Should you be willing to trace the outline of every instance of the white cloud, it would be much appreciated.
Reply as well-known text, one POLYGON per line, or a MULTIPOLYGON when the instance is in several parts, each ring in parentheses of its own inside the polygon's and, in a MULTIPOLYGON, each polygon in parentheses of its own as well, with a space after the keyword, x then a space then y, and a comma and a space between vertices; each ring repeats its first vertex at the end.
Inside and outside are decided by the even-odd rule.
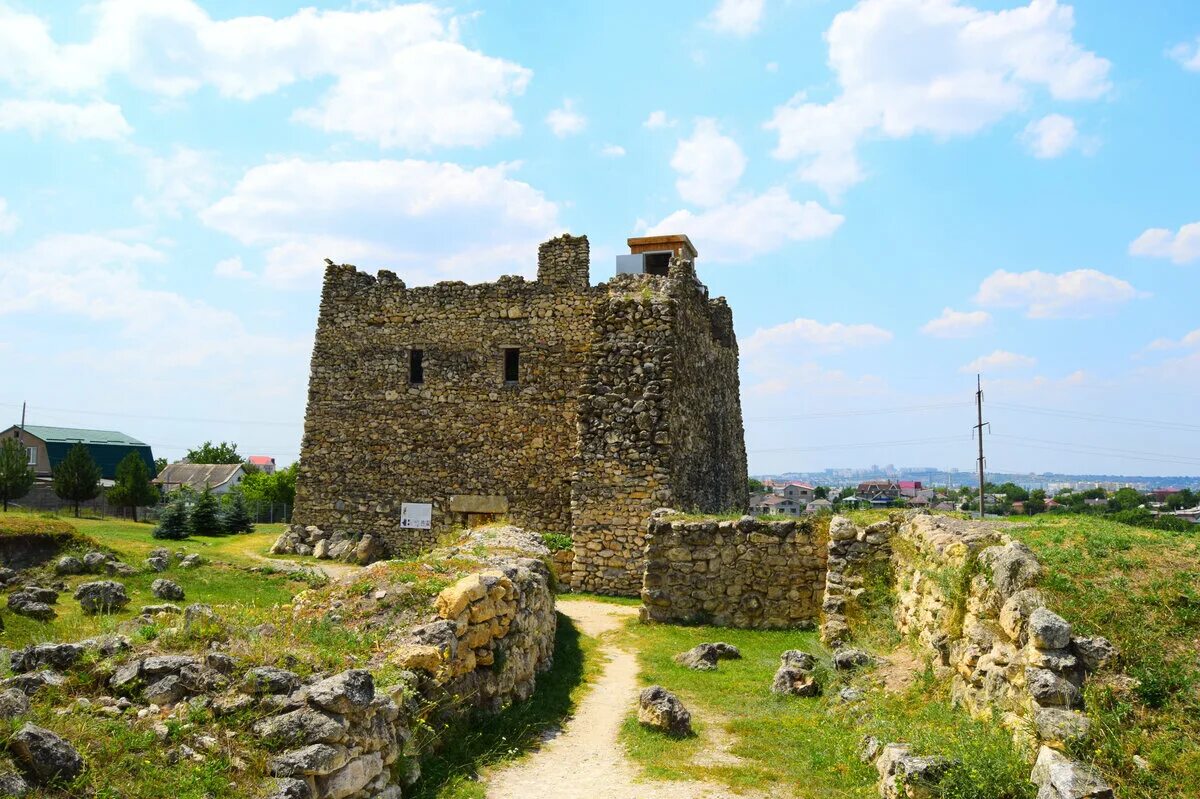
POLYGON ((978 358, 960 368, 960 372, 970 373, 1028 368, 1036 365, 1036 358, 998 349, 989 354, 978 358))
POLYGON ((1129 253, 1136 256, 1168 258, 1177 264, 1185 264, 1200 259, 1200 221, 1183 225, 1176 233, 1164 228, 1152 228, 1146 230, 1130 244, 1129 253))
POLYGON ((618 158, 626 155, 626 151, 624 147, 614 144, 605 144, 601 150, 601 155, 612 158, 618 158))
POLYGON ((1057 158, 1071 149, 1078 142, 1078 132, 1074 120, 1061 114, 1052 114, 1030 122, 1025 128, 1020 138, 1032 155, 1040 159, 1057 158))
POLYGON ((676 182, 676 187, 682 199, 687 202, 708 206, 719 204, 737 184, 746 167, 746 157, 736 142, 731 138, 721 134, 714 119, 702 118, 697 120, 691 138, 680 140, 669 165, 680 175, 676 182))
POLYGON ((239 279, 250 279, 254 277, 253 273, 247 270, 244 265, 242 260, 238 255, 221 260, 214 266, 214 275, 219 277, 239 279))
POLYGON ((847 324, 839 322, 823 323, 812 319, 799 318, 770 328, 759 328, 743 343, 742 348, 752 365, 765 356, 794 361, 817 354, 837 353, 852 349, 880 346, 889 342, 894 338, 891 332, 872 324, 847 324))
POLYGON ((201 213, 202 221, 247 245, 267 248, 264 278, 281 283, 302 283, 322 274, 324 257, 369 267, 394 269, 410 285, 448 279, 494 279, 501 272, 532 274, 537 244, 559 230, 556 204, 547 200, 541 192, 511 176, 515 165, 467 168, 452 164, 416 160, 342 161, 310 161, 297 158, 258 166, 248 170, 231 192, 201 213))
POLYGON ((477 146, 520 130, 507 99, 522 93, 532 73, 522 66, 466 48, 459 40, 460 19, 426 3, 357 11, 319 11, 307 8, 287 17, 246 16, 214 21, 195 1, 105 0, 96 5, 91 39, 66 45, 54 41, 45 22, 33 15, 0 9, 0 80, 32 94, 97 92, 113 77, 122 75, 138 88, 169 97, 179 97, 209 86, 225 97, 247 100, 277 92, 300 81, 329 81, 331 86, 312 107, 297 110, 292 118, 326 131, 343 133, 384 146, 422 150, 442 146, 477 146))
POLYGON ((922 333, 939 338, 964 338, 974 335, 991 322, 991 315, 984 311, 974 311, 968 312, 956 311, 949 307, 945 307, 940 316, 928 322, 920 328, 922 333))
POLYGON ((78 104, 45 100, 23 99, 0 100, 0 131, 26 130, 35 138, 48 134, 55 134, 69 141, 88 139, 113 140, 123 139, 134 130, 125 119, 119 107, 107 102, 100 101, 78 104))
POLYGON ((1182 43, 1173 48, 1170 52, 1171 57, 1180 63, 1186 70, 1200 72, 1200 37, 1197 37, 1196 41, 1192 43, 1182 43))
POLYGON ((764 9, 764 0, 719 0, 718 4, 704 21, 705 26, 716 31, 744 37, 756 32, 760 26, 764 9))
POLYGON ((790 241, 801 241, 827 237, 833 234, 844 220, 843 216, 832 213, 814 201, 798 202, 792 199, 784 188, 775 187, 762 194, 737 197, 727 203, 699 212, 684 209, 672 213, 647 231, 649 235, 686 232, 694 242, 705 260, 716 262, 739 262, 776 250, 790 241))
POLYGON ((660 110, 656 110, 651 112, 642 125, 648 129, 658 129, 675 126, 675 120, 669 119, 665 111, 660 110))
POLYGON ((1187 348, 1200 348, 1200 327, 1186 334, 1179 340, 1160 338, 1153 341, 1147 346, 1147 350, 1157 351, 1187 348))
POLYGON ((551 111, 546 115, 546 122, 555 136, 562 138, 580 133, 586 128, 587 118, 574 109, 574 100, 564 98, 562 106, 551 111))
POLYGON ((985 306, 1023 309, 1029 318, 1084 318, 1098 315, 1132 299, 1149 295, 1139 291, 1126 281, 1093 269, 1082 269, 1058 274, 1051 274, 1035 270, 1021 273, 998 270, 983 281, 975 297, 975 302, 985 306))
POLYGON ((19 221, 15 213, 11 212, 8 208, 6 199, 0 196, 0 234, 10 234, 17 228, 19 221))
POLYGON ((802 160, 799 176, 835 195, 865 178, 857 153, 859 142, 872 134, 897 140, 924 133, 940 138, 973 134, 1026 106, 1031 90, 1043 90, 1058 101, 1099 98, 1109 90, 1109 62, 1082 48, 1073 38, 1074 10, 1053 0, 1030 0, 1029 5, 997 12, 983 11, 953 0, 862 0, 851 9, 837 15, 826 34, 830 62, 841 92, 829 103, 810 102, 803 91, 775 111, 766 127, 778 132, 777 159, 802 160))
POLYGON ((774 73, 778 72, 779 66, 778 62, 770 61, 765 64, 765 70, 769 73, 774 73))
POLYGON ((146 179, 148 194, 139 196, 134 201, 135 206, 144 213, 151 215, 161 214, 173 218, 179 218, 184 210, 196 211, 207 205, 216 189, 220 170, 217 159, 208 153, 177 145, 170 154, 165 156, 149 155, 146 160, 146 179))

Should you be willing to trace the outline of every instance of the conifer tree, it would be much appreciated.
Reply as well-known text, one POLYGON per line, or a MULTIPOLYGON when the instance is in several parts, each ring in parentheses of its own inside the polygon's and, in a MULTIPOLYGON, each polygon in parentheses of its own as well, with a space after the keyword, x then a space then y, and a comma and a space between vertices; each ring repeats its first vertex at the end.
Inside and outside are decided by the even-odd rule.
POLYGON ((77 443, 68 451, 67 455, 53 470, 53 487, 57 496, 73 503, 75 518, 80 516, 79 506, 81 502, 93 499, 100 494, 101 470, 92 457, 88 448, 83 443, 77 443))
POLYGON ((28 463, 28 456, 25 448, 17 438, 7 438, 0 447, 0 498, 3 504, 3 510, 7 512, 9 501, 25 496, 34 483, 35 475, 28 463))
POLYGON ((191 509, 189 523, 192 535, 221 535, 223 531, 221 523, 218 500, 211 490, 210 486, 206 484, 204 490, 200 493, 191 509))
POLYGON ((188 511, 185 501, 181 496, 177 496, 167 506, 160 517, 158 526, 154 530, 152 534, 154 538, 160 539, 177 540, 186 538, 190 535, 188 511))
POLYGON ((243 496, 240 491, 234 490, 223 509, 221 517, 222 527, 226 534, 237 534, 253 532, 254 527, 243 496))
POLYGON ((115 485, 106 493, 108 501, 113 506, 132 509, 133 521, 137 522, 137 507, 156 504, 159 499, 159 492, 150 481, 150 473, 142 456, 138 452, 132 451, 117 465, 115 485))

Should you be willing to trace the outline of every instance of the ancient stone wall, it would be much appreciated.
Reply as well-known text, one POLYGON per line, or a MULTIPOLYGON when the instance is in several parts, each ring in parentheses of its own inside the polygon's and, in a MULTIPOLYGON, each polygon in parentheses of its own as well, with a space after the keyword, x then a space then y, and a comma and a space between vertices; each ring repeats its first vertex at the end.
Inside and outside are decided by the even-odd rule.
POLYGON ((762 629, 787 628, 816 623, 819 614, 826 567, 823 521, 815 518, 768 522, 745 517, 739 520, 685 520, 665 516, 649 521, 646 549, 646 564, 642 594, 645 619, 662 622, 709 623, 721 626, 762 629))
POLYGON ((311 369, 308 406, 297 490, 295 523, 333 532, 381 535, 392 554, 409 554, 432 547, 440 530, 473 520, 465 511, 508 516, 516 524, 542 531, 570 533, 570 479, 575 448, 577 393, 592 335, 592 296, 567 281, 568 270, 587 272, 587 239, 553 240, 543 250, 549 283, 507 277, 490 284, 470 285, 454 282, 409 289, 388 271, 375 278, 343 265, 327 269, 311 369), (400 514, 402 502, 433 503, 433 529, 401 529, 400 514), (504 348, 520 349, 520 376, 515 384, 504 380, 504 348), (422 351, 423 383, 410 382, 411 351, 422 351))
POLYGON ((828 646, 835 647, 847 641, 850 636, 850 618, 856 615, 861 596, 873 579, 878 579, 885 583, 890 581, 891 537, 896 525, 896 520, 876 523, 864 528, 857 527, 847 517, 835 516, 830 520, 826 578, 822 606, 821 638, 828 646))
MULTIPOLYGON (((1103 786, 1103 781, 1084 765, 1056 752, 1086 738, 1091 723, 1083 713, 1083 685, 1088 674, 1109 664, 1116 651, 1106 639, 1074 636, 1070 624, 1049 609, 1036 586, 1044 571, 1033 552, 992 525, 942 516, 914 515, 858 530, 846 519, 836 517, 831 526, 831 548, 840 542, 874 538, 873 550, 890 549, 895 596, 894 617, 896 628, 952 670, 952 698, 975 717, 990 720, 997 715, 1019 744, 1039 757, 1032 779, 1040 785, 1052 783, 1045 762, 1057 762, 1058 773, 1071 773, 1103 786)), ((874 558, 860 557, 839 565, 851 580, 874 558)), ((825 603, 841 598, 854 603, 854 595, 831 583, 825 603)), ((1060 793, 1045 788, 1047 799, 1060 799, 1060 793)), ((852 635, 853 623, 839 637, 852 635)))

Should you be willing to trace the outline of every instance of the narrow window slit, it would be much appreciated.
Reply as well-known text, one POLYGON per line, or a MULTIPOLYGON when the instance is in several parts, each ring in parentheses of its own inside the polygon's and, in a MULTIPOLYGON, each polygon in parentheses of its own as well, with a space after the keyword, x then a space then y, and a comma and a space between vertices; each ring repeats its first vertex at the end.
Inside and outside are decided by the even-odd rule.
POLYGON ((419 349, 413 349, 410 351, 409 364, 409 380, 410 384, 422 384, 424 381, 423 358, 423 350, 419 349))
POLYGON ((520 366, 520 350, 516 348, 504 348, 504 379, 505 383, 514 384, 519 382, 520 366))

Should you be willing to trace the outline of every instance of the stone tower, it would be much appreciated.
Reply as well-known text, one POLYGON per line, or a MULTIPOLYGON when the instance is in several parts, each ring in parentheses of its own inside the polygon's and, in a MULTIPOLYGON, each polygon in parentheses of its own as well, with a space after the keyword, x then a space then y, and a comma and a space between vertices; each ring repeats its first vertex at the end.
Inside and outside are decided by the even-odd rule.
POLYGON ((633 239, 615 278, 592 287, 588 238, 563 235, 539 246, 537 281, 508 276, 481 286, 454 282, 409 289, 389 271, 370 276, 344 264, 327 268, 314 347, 294 522, 349 534, 381 536, 391 554, 404 555, 431 547, 443 530, 504 517, 530 530, 572 534, 576 553, 570 583, 578 589, 633 595, 640 589, 645 525, 650 511, 662 505, 708 512, 746 508, 746 464, 738 388, 737 351, 730 310, 722 298, 711 299, 693 269, 696 252, 685 236, 633 239))

